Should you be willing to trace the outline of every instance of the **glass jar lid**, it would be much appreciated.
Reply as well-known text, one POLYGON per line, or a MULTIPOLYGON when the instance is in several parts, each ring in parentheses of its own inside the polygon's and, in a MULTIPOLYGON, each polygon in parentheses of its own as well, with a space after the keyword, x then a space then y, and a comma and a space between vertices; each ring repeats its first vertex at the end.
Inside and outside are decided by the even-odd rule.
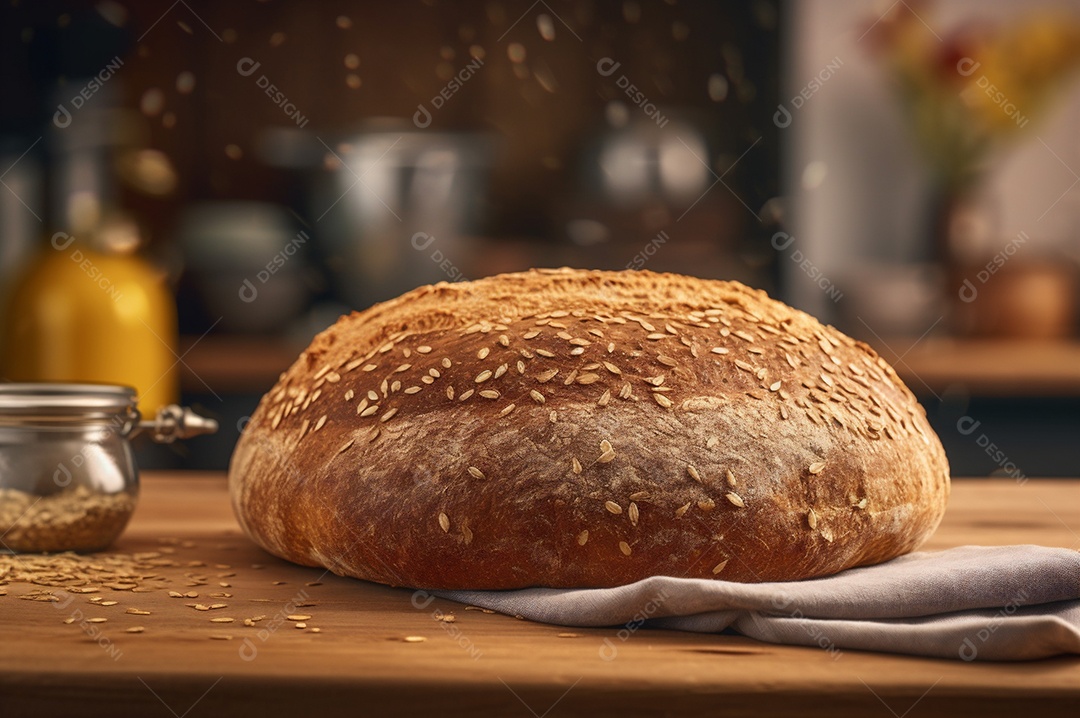
POLYGON ((81 383, 12 383, 0 383, 0 423, 33 423, 37 421, 69 421, 110 419, 119 416, 126 420, 138 421, 136 390, 131 387, 120 385, 81 383))
POLYGON ((137 408, 138 398, 135 388, 122 385, 82 383, 0 383, 0 427, 18 427, 69 430, 73 427, 97 427, 106 425, 123 436, 131 438, 144 431, 149 432, 153 440, 162 443, 216 432, 219 424, 213 419, 201 416, 188 408, 172 404, 160 408, 153 419, 144 420, 137 408))

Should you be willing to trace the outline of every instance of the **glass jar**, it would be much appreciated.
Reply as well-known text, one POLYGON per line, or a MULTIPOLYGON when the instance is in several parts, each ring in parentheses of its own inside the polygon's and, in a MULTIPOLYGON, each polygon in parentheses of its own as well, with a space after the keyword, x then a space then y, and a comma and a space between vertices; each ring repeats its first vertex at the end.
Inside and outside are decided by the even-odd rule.
POLYGON ((0 383, 0 552, 98 551, 107 547, 121 534, 134 510, 138 493, 138 474, 129 439, 148 429, 154 440, 164 443, 217 430, 217 423, 174 405, 164 407, 152 421, 141 421, 135 389, 121 385, 0 383))

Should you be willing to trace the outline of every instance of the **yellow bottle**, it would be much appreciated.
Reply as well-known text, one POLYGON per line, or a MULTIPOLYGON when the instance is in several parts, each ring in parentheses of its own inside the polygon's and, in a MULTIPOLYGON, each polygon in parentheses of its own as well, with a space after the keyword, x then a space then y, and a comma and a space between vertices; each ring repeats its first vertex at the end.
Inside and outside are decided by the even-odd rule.
POLYGON ((137 231, 131 221, 114 221, 101 226, 85 241, 60 231, 53 235, 36 261, 32 262, 12 287, 4 317, 3 377, 15 381, 101 382, 131 385, 138 391, 140 412, 152 416, 159 407, 178 401, 177 359, 177 323, 175 305, 161 273, 133 253, 139 244, 137 231))

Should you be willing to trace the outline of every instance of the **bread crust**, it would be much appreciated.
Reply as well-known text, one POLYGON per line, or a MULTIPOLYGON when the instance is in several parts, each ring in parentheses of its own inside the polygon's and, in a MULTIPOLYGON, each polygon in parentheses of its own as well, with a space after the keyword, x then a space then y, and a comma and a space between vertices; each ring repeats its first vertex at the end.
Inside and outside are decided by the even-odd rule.
POLYGON ((385 584, 437 589, 615 586, 658 575, 754 582, 805 579, 886 560, 918 548, 940 523, 949 493, 949 464, 921 406, 888 364, 869 347, 743 284, 647 272, 609 272, 560 269, 501 275, 476 281, 428 286, 341 319, 314 340, 261 401, 236 446, 229 472, 233 508, 246 533, 264 549, 287 560, 385 584))

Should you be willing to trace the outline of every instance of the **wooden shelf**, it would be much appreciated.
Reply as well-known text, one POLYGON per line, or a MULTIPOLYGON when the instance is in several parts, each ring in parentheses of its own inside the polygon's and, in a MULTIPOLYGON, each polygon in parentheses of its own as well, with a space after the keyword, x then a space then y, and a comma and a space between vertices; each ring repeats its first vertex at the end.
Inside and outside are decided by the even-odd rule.
MULTIPOLYGON (((940 395, 947 391, 958 389, 977 395, 996 396, 1080 396, 1080 341, 985 340, 928 338, 917 342, 913 339, 899 339, 875 343, 875 349, 894 366, 901 377, 917 395, 940 395)), ((200 340, 195 337, 184 337, 181 342, 181 355, 190 348, 181 367, 182 386, 185 391, 205 394, 208 385, 216 394, 261 393, 270 388, 282 372, 294 362, 304 347, 284 339, 209 335, 200 340)))
POLYGON ((976 395, 993 396, 1080 396, 1080 341, 984 340, 929 338, 915 344, 913 340, 890 341, 886 346, 879 342, 875 347, 883 357, 892 364, 901 377, 916 394, 940 394, 957 389, 976 395))
POLYGON ((249 393, 262 393, 270 389, 283 371, 295 361, 304 347, 283 339, 218 335, 209 335, 202 338, 187 336, 181 338, 179 351, 184 360, 180 366, 181 386, 184 392, 226 394, 249 393))

